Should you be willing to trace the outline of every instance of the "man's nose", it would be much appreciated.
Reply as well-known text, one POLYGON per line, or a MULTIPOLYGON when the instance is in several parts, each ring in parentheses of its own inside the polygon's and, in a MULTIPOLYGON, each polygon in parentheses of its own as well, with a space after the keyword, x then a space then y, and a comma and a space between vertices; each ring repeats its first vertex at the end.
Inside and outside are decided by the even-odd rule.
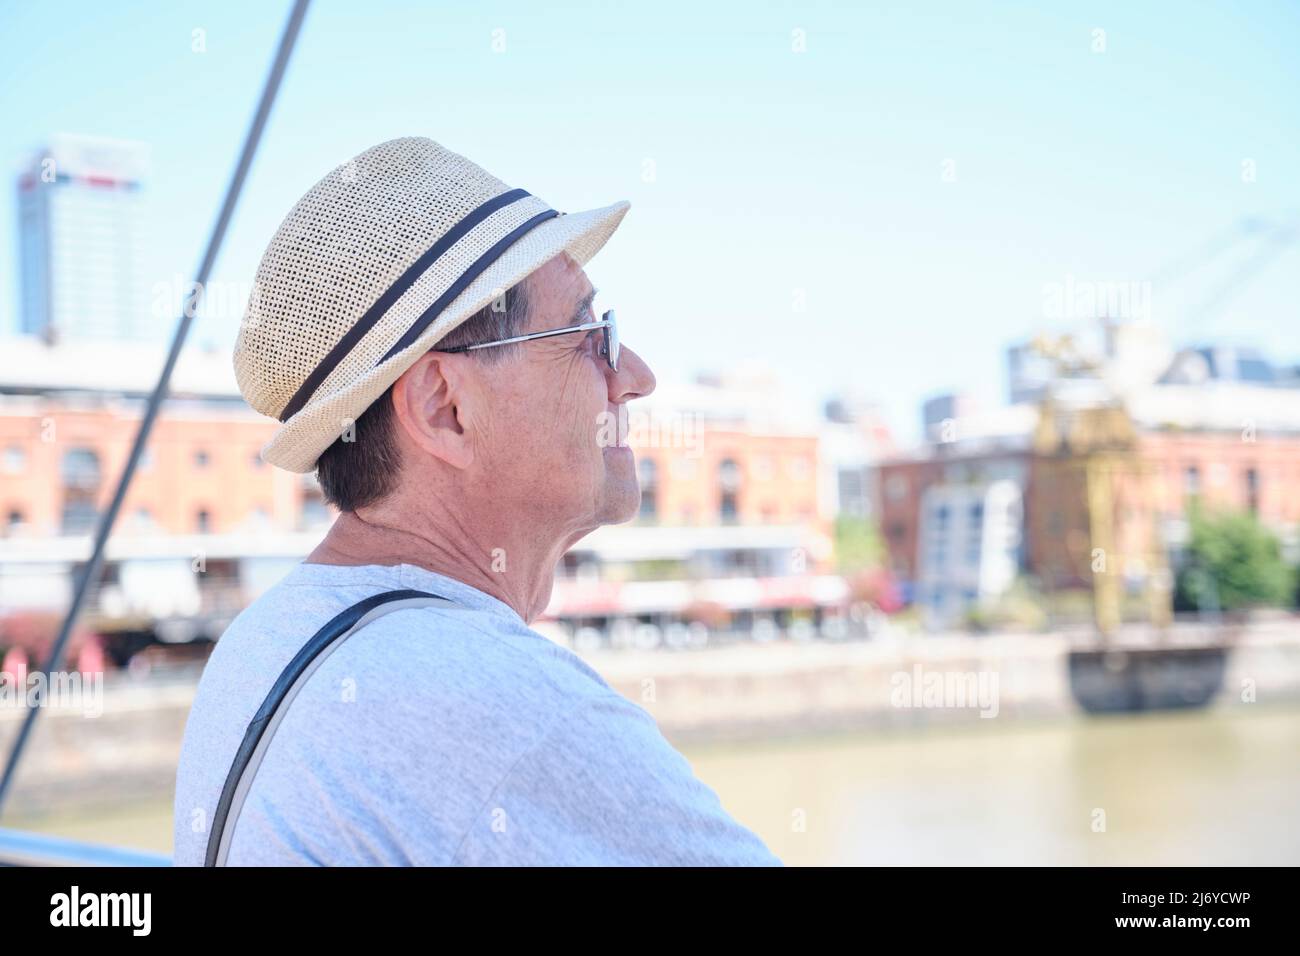
POLYGON ((620 349, 619 360, 619 371, 608 373, 610 402, 619 403, 647 396, 653 392, 656 386, 656 378, 644 360, 632 350, 625 346, 620 349))

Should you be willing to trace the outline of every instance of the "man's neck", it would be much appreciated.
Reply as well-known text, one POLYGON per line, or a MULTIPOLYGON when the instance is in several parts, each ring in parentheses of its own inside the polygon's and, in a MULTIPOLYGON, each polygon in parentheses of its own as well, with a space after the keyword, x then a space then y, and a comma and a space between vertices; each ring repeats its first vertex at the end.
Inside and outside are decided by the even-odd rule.
POLYGON ((310 563, 342 565, 414 565, 471 586, 509 605, 529 625, 543 612, 550 598, 555 568, 562 555, 581 535, 575 535, 550 547, 540 547, 537 539, 499 540, 491 548, 469 539, 461 528, 457 534, 443 534, 402 526, 391 517, 367 512, 342 512, 323 539, 306 559, 310 563))

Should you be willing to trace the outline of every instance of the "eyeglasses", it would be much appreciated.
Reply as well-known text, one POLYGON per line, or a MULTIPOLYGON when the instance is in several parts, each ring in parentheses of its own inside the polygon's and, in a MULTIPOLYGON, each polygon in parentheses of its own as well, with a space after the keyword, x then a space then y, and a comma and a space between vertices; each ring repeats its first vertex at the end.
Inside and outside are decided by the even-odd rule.
POLYGON ((462 352, 579 332, 587 332, 598 329, 603 329, 603 342, 601 353, 606 359, 612 371, 617 372, 620 347, 614 310, 607 310, 600 321, 536 332, 493 341, 443 349, 435 349, 431 351, 452 352, 462 352))

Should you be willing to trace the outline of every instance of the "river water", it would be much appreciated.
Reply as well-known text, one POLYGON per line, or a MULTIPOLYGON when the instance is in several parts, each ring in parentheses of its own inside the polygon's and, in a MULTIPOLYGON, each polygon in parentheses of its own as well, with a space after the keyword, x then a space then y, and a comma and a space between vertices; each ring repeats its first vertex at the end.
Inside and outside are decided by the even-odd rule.
POLYGON ((927 864, 1216 865, 1300 865, 1300 709, 1241 705, 1227 710, 1064 719, 1047 723, 979 721, 957 727, 684 751, 699 776, 713 786, 730 812, 756 832, 787 865, 927 864))

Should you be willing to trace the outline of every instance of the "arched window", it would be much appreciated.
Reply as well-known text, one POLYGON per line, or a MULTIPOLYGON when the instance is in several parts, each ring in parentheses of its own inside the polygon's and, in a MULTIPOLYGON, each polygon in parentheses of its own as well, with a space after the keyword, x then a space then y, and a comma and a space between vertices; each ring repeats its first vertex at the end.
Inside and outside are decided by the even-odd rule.
POLYGON ((99 456, 93 449, 86 447, 74 447, 65 452, 61 460, 60 476, 63 487, 63 502, 61 518, 61 530, 63 534, 72 535, 87 533, 94 528, 97 517, 96 499, 101 477, 99 456))
POLYGON ((719 516, 723 523, 735 523, 738 519, 738 498, 741 482, 741 475, 739 466, 735 460, 728 458, 721 461, 718 468, 718 480, 720 496, 719 516))
POLYGON ((92 449, 85 447, 74 447, 64 453, 61 464, 61 477, 65 487, 89 490, 97 488, 101 480, 99 455, 92 449))
POLYGON ((26 470, 27 457, 25 449, 19 445, 9 445, 4 449, 3 456, 0 460, 0 464, 5 472, 11 474, 19 474, 26 470))

